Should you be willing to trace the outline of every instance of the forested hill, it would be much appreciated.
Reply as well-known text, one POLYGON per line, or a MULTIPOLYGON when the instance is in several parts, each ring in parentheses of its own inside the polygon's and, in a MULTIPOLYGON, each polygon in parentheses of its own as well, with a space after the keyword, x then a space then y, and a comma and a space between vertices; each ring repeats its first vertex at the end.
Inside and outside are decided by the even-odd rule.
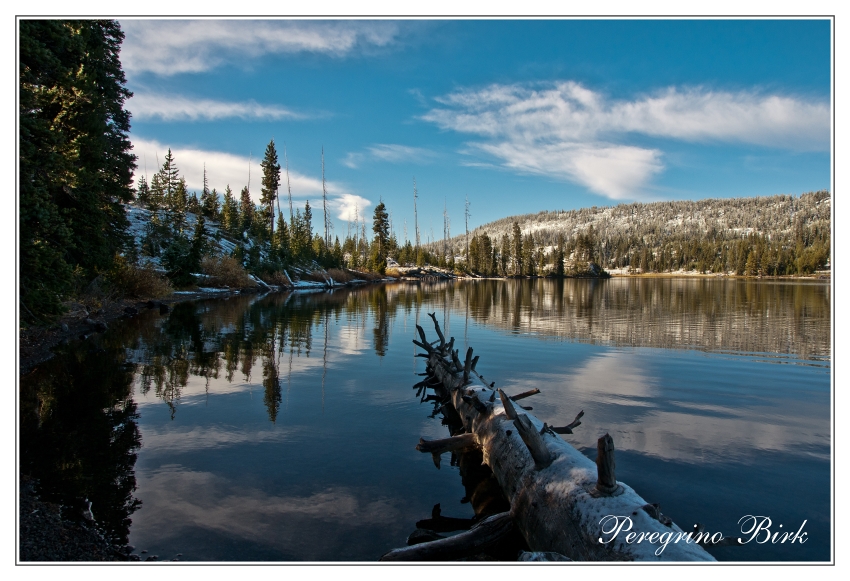
MULTIPOLYGON (((469 233, 477 252, 485 241, 497 254, 518 253, 516 234, 522 233, 522 244, 537 256, 527 256, 523 266, 537 265, 543 268, 552 264, 560 241, 567 258, 595 260, 605 268, 632 268, 652 271, 693 270, 747 274, 793 274, 823 267, 829 256, 831 201, 829 191, 818 191, 797 196, 781 195, 763 197, 620 204, 612 207, 596 207, 566 211, 551 211, 507 217, 481 226, 469 233), (752 251, 753 255, 750 272, 746 268, 752 251)), ((466 236, 460 235, 450 241, 453 249, 460 254, 465 253, 466 236)), ((470 263, 476 262, 471 243, 470 263)), ((516 267, 516 255, 511 259, 516 267)))
POLYGON ((611 207, 595 207, 566 211, 547 211, 503 218, 475 229, 497 237, 510 233, 514 222, 518 223, 523 234, 534 233, 538 239, 548 245, 555 245, 558 232, 572 238, 592 226, 600 238, 611 239, 621 236, 636 237, 650 243, 668 238, 698 239, 706 237, 739 238, 748 234, 792 237, 798 223, 805 228, 816 227, 830 229, 831 208, 829 192, 820 191, 799 196, 781 195, 762 197, 622 204, 611 207))

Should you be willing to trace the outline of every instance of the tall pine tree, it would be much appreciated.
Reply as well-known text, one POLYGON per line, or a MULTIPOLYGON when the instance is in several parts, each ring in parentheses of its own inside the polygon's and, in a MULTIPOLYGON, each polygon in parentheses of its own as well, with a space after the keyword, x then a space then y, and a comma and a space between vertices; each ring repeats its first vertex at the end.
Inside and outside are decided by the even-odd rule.
POLYGON ((263 160, 261 163, 263 174, 261 192, 261 203, 266 213, 269 230, 273 232, 274 201, 276 200, 280 181, 280 166, 278 162, 278 158, 273 138, 267 146, 263 160))

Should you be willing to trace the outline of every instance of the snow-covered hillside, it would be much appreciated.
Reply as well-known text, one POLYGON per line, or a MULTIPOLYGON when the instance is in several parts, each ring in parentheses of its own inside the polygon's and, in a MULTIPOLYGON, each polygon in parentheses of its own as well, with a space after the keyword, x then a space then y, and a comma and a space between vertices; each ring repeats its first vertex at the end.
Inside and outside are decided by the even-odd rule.
MULTIPOLYGON (((700 239, 708 235, 724 239, 740 238, 753 233, 772 238, 792 238, 798 224, 805 229, 817 226, 829 228, 831 217, 831 201, 829 192, 819 191, 798 196, 782 195, 762 197, 622 204, 611 207, 595 207, 566 211, 547 211, 503 218, 480 226, 470 232, 470 239, 475 234, 487 233, 490 238, 498 240, 511 233, 512 225, 517 222, 524 236, 532 232, 538 244, 548 247, 556 244, 558 234, 562 232, 568 240, 592 227, 600 240, 611 240, 620 237, 635 237, 650 246, 665 239, 700 239)), ((452 247, 459 253, 465 246, 465 235, 459 235, 451 239, 452 247)), ((441 250, 442 240, 431 245, 433 251, 441 250)))

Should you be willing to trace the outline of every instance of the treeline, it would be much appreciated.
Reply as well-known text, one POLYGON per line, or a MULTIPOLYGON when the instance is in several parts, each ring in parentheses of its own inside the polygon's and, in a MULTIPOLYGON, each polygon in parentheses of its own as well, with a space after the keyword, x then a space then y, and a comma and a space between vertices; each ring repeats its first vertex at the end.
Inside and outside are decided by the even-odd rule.
MULTIPOLYGON (((228 183, 222 196, 214 188, 210 191, 205 175, 202 193, 188 193, 185 178, 181 177, 171 150, 166 155, 163 165, 148 183, 144 176, 140 177, 136 193, 136 204, 151 211, 151 217, 141 242, 140 256, 159 259, 176 285, 192 283, 191 273, 197 272, 203 255, 214 251, 206 241, 211 237, 228 240, 234 247, 232 255, 252 273, 271 276, 295 265, 310 269, 314 263, 323 268, 362 268, 383 274, 386 270, 388 258, 395 256, 416 261, 415 253, 409 243, 400 247, 390 227, 386 205, 382 202, 375 207, 370 239, 365 222, 355 224, 341 243, 337 235, 332 238, 326 227, 323 233, 314 232, 312 208, 308 199, 303 208, 293 208, 290 196, 286 217, 281 209, 279 197, 280 172, 274 140, 268 144, 262 164, 263 182, 260 204, 254 204, 248 186, 243 187, 237 197, 228 183), (195 214, 194 227, 188 232, 186 215, 195 214), (211 223, 218 225, 213 235, 208 229, 211 223)), ((431 258, 430 254, 425 253, 420 256, 421 262, 431 258)))
MULTIPOLYGON (((477 274, 495 276, 562 274, 585 274, 592 263, 606 269, 626 269, 631 272, 670 272, 679 270, 742 275, 783 275, 810 274, 826 266, 830 256, 831 213, 829 192, 820 191, 799 196, 670 202, 651 204, 625 204, 611 208, 594 208, 565 212, 548 212, 500 220, 478 228, 471 233, 466 268, 477 274)), ((466 254, 464 235, 448 241, 449 253, 466 254)))
POLYGON ((148 183, 143 175, 139 179, 136 194, 136 205, 149 209, 151 215, 139 251, 141 256, 159 259, 174 283, 182 286, 193 282, 192 273, 198 272, 202 258, 214 250, 208 242, 210 237, 228 240, 234 248, 232 255, 251 272, 258 274, 275 273, 291 265, 316 263, 325 268, 341 266, 343 262, 342 247, 338 239, 329 245, 326 238, 313 233, 313 212, 308 200, 303 208, 293 211, 287 220, 275 205, 280 169, 274 144, 270 141, 262 165, 264 174, 261 204, 254 204, 247 185, 236 195, 228 184, 222 195, 207 186, 206 174, 201 194, 189 193, 184 176, 180 177, 177 162, 169 148, 162 166, 148 183), (195 216, 193 229, 187 228, 187 213, 195 216), (212 222, 219 226, 212 235, 209 228, 212 222))
POLYGON ((62 301, 112 265, 115 255, 128 247, 127 222, 122 204, 133 198, 131 184, 135 160, 128 137, 130 115, 123 107, 129 93, 118 55, 124 35, 117 22, 101 20, 58 21, 54 20, 19 20, 19 305, 23 322, 44 323, 62 313, 62 301))
POLYGON ((546 246, 532 234, 523 234, 518 224, 514 222, 511 234, 503 236, 499 239, 491 238, 486 232, 474 233, 469 244, 469 259, 463 267, 470 272, 485 276, 543 276, 551 274, 563 276, 568 275, 576 276, 600 273, 592 265, 598 262, 595 252, 595 239, 592 231, 586 234, 582 233, 569 240, 561 234, 557 237, 555 246, 551 247, 546 246))

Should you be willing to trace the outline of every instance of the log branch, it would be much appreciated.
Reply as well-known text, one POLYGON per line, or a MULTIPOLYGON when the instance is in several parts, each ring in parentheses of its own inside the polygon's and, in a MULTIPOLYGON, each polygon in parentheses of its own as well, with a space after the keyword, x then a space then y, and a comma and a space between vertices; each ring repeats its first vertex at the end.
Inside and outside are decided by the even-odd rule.
POLYGON ((417 346, 423 349, 424 349, 430 354, 433 350, 430 345, 426 344, 428 343, 423 343, 414 339, 411 341, 417 346))
POLYGON ((463 384, 466 385, 469 380, 469 374, 470 376, 472 358, 473 348, 469 347, 466 353, 466 355, 463 370, 463 384))
POLYGON ((433 320, 436 332, 439 338, 440 344, 440 348, 441 354, 444 354, 443 348, 445 347, 446 343, 445 338, 441 330, 438 322, 435 315, 437 313, 428 313, 428 316, 433 320))
POLYGON ((504 512, 487 518, 467 531, 451 537, 392 550, 381 557, 380 561, 451 561, 479 553, 494 545, 511 533, 514 526, 509 512, 504 512))
POLYGON ((609 494, 615 492, 618 488, 615 471, 615 465, 614 446, 612 437, 607 433, 598 439, 597 446, 597 457, 596 462, 598 479, 596 484, 596 488, 600 493, 609 494))
POLYGON ((534 389, 526 391, 516 395, 510 397, 511 401, 516 401, 522 399, 541 393, 538 388, 534 388, 534 389))
POLYGON ((432 345, 427 339, 426 335, 422 326, 417 324, 416 327, 418 333, 421 340, 421 342, 414 341, 414 343, 426 350, 429 354, 435 351, 432 345))
POLYGON ((581 424, 580 418, 585 414, 583 410, 579 412, 579 413, 571 423, 566 426, 560 427, 551 427, 551 429, 554 433, 561 434, 573 434, 572 430, 581 424))
POLYGON ((546 446, 540 433, 536 430, 528 416, 524 414, 516 417, 514 423, 522 439, 529 451, 535 463, 536 469, 542 469, 548 467, 554 459, 554 457, 546 446))
POLYGON ((463 366, 460 362, 458 354, 458 350, 452 350, 451 355, 452 361, 455 367, 456 371, 463 371, 464 367, 463 366))
POLYGON ((503 405, 505 410, 506 416, 509 419, 515 420, 517 417, 517 413, 513 404, 509 397, 499 388, 498 392, 503 405))
POLYGON ((422 452, 439 453, 451 452, 463 450, 477 446, 474 434, 468 433, 447 438, 428 441, 420 437, 419 443, 416 445, 416 449, 422 452))
POLYGON ((473 518, 465 518, 445 517, 441 515, 441 508, 439 502, 432 508, 432 514, 430 519, 421 520, 416 523, 417 529, 424 529, 439 532, 451 532, 464 530, 468 530, 476 524, 477 519, 473 518))

